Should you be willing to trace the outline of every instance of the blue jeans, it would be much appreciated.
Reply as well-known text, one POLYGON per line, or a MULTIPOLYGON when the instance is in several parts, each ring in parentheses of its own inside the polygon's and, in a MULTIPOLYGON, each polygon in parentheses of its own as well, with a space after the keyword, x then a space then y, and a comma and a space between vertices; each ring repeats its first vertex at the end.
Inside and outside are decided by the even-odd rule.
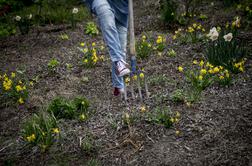
POLYGON ((115 62, 121 60, 126 61, 126 51, 127 39, 128 17, 128 1, 126 0, 94 0, 92 4, 92 11, 97 15, 100 27, 102 32, 103 38, 108 48, 110 56, 112 63, 112 81, 113 87, 122 88, 124 88, 124 82, 123 77, 118 77, 116 73, 116 69, 115 62))

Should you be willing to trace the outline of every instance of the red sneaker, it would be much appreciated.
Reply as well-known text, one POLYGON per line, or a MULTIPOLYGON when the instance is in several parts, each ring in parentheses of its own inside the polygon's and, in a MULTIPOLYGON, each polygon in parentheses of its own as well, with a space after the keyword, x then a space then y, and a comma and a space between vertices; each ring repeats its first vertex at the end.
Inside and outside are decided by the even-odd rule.
POLYGON ((114 96, 117 96, 121 94, 122 93, 123 94, 124 93, 124 89, 123 88, 119 88, 115 87, 114 90, 114 96))

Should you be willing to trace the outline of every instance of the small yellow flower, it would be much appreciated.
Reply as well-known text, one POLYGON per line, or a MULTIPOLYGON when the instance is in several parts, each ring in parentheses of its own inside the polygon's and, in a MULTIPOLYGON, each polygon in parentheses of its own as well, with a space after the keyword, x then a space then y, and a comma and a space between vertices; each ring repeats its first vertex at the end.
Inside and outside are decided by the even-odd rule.
POLYGON ((142 37, 142 40, 146 40, 146 36, 144 34, 142 37))
POLYGON ((148 47, 150 48, 152 46, 149 42, 148 47))
POLYGON ((178 67, 179 72, 183 72, 183 67, 181 66, 178 67))
POLYGON ((244 68, 241 66, 240 65, 239 70, 242 72, 244 72, 244 68))
POLYGON ((84 48, 83 51, 84 54, 88 52, 88 48, 84 48))
POLYGON ((174 118, 170 118, 170 120, 173 124, 174 122, 174 118))
POLYGON ((202 81, 203 80, 203 76, 201 74, 200 76, 199 74, 198 79, 202 81))
POLYGON ((223 74, 222 76, 221 74, 219 77, 220 80, 223 80, 224 78, 223 74))
POLYGON ((93 47, 97 45, 96 44, 94 41, 92 44, 93 47))
POLYGON ((162 56, 162 52, 158 52, 158 56, 162 57, 160 56, 162 56))
POLYGON ((13 71, 11 74, 12 79, 13 77, 14 79, 16 75, 13 71))
POLYGON ((20 79, 18 83, 20 84, 24 84, 23 83, 20 79))
POLYGON ((139 76, 142 80, 144 77, 144 73, 140 73, 139 76))
POLYGON ((176 116, 178 119, 181 115, 177 110, 176 112, 176 116))
POLYGON ((130 78, 128 77, 125 78, 125 83, 129 83, 130 82, 130 78))
POLYGON ((88 59, 84 59, 84 63, 88 63, 88 59))
POLYGON ((35 134, 33 134, 31 135, 26 137, 27 141, 29 142, 33 142, 36 138, 35 134))
POLYGON ((207 73, 207 70, 205 69, 201 69, 200 72, 203 76, 204 75, 207 73))
POLYGON ((30 81, 29 85, 32 86, 34 85, 33 81, 30 81))
POLYGON ((85 114, 81 114, 79 118, 80 118, 81 122, 82 121, 86 120, 86 118, 85 114))
POLYGON ((197 60, 193 60, 193 64, 196 65, 198 64, 198 61, 197 60))
POLYGON ((133 78, 134 81, 136 81, 138 77, 136 76, 138 75, 134 75, 133 78))
POLYGON ((53 127, 52 132, 57 134, 58 133, 60 132, 58 128, 54 128, 53 127))
POLYGON ((195 22, 193 25, 193 28, 196 28, 197 26, 197 24, 195 22))
POLYGON ((16 86, 16 91, 18 92, 23 90, 23 88, 19 85, 16 86))
POLYGON ((219 66, 219 69, 222 70, 224 69, 223 66, 219 66))
POLYGON ((213 71, 214 73, 218 73, 220 71, 218 67, 214 67, 213 71))
POLYGON ((175 134, 178 135, 180 134, 180 131, 178 130, 176 130, 175 134))
POLYGON ((212 69, 210 69, 207 71, 211 74, 213 74, 214 73, 212 69))
POLYGON ((178 37, 176 35, 173 35, 173 40, 174 40, 178 37))
POLYGON ((227 71, 226 76, 228 79, 230 76, 230 75, 227 71))
POLYGON ((201 67, 204 65, 204 61, 202 59, 199 64, 200 68, 201 67))
POLYGON ((188 27, 188 32, 190 33, 194 32, 194 28, 190 27, 188 27))
POLYGON ((20 104, 24 104, 24 101, 22 97, 21 96, 18 100, 19 105, 20 104))
POLYGON ((85 46, 85 43, 83 42, 79 44, 83 47, 85 46))
POLYGON ((177 118, 175 118, 174 121, 176 123, 180 120, 177 118))
POLYGON ((140 112, 144 113, 145 111, 146 113, 146 107, 145 106, 141 106, 140 108, 140 112))

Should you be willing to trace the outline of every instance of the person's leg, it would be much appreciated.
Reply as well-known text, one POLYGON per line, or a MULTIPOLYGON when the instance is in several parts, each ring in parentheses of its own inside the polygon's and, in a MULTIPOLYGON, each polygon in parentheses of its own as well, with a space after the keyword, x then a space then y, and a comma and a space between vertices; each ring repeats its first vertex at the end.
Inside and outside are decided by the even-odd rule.
POLYGON ((115 13, 113 9, 111 7, 107 0, 94 0, 92 7, 92 8, 97 16, 100 26, 102 32, 103 38, 107 46, 108 46, 109 52, 111 59, 112 62, 115 62, 123 60, 123 55, 120 43, 119 35, 117 30, 115 18, 115 13))
MULTIPOLYGON (((116 25, 119 36, 120 43, 123 54, 122 58, 126 61, 126 54, 127 38, 127 28, 117 23, 116 25)), ((123 77, 118 77, 118 75, 116 73, 116 66, 114 65, 112 65, 112 79, 113 87, 116 87, 121 89, 124 88, 124 82, 123 77)))

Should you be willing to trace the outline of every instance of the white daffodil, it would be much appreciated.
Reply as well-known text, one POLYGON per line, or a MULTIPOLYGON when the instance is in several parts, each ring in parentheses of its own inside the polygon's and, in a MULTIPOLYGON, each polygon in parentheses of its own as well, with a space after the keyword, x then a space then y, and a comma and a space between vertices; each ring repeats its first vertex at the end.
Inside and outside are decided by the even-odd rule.
POLYGON ((231 33, 229 33, 223 36, 223 37, 226 42, 230 42, 232 39, 233 38, 233 34, 231 33))
POLYGON ((77 9, 79 8, 73 8, 72 12, 73 14, 77 14, 79 10, 77 9))
POLYGON ((28 19, 32 19, 32 14, 29 14, 28 17, 28 19))
POLYGON ((15 19, 16 21, 20 21, 21 19, 21 17, 20 16, 16 16, 15 19))
POLYGON ((215 26, 214 28, 213 26, 212 30, 211 28, 209 34, 207 34, 207 38, 208 37, 213 41, 217 40, 219 36, 219 34, 215 26))

